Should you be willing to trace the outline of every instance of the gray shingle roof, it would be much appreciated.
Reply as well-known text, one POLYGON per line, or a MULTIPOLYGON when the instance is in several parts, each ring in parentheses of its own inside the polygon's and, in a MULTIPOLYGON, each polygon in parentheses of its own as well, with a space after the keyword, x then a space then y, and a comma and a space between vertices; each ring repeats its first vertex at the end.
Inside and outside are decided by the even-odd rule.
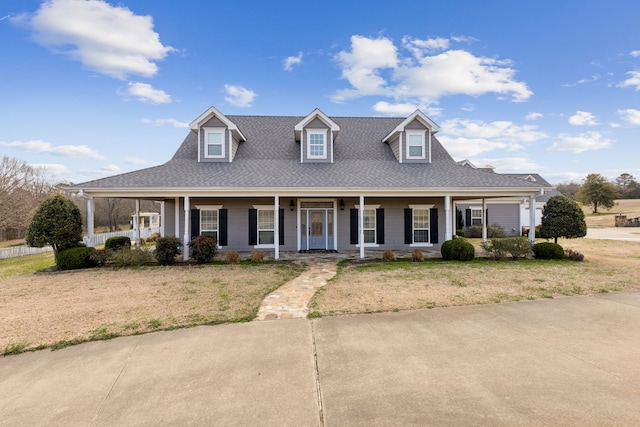
POLYGON ((274 116, 232 116, 228 117, 248 139, 240 144, 232 163, 199 163, 197 151, 197 132, 190 131, 172 158, 162 165, 74 185, 76 189, 122 188, 132 190, 136 188, 236 188, 240 187, 261 188, 314 188, 321 187, 344 188, 473 188, 495 187, 507 189, 512 188, 538 188, 545 185, 541 183, 532 183, 517 177, 485 172, 475 169, 458 165, 434 136, 432 143, 432 162, 427 164, 406 163, 400 164, 395 158, 389 145, 381 142, 404 118, 350 117, 331 117, 340 127, 334 146, 334 163, 300 163, 300 143, 294 140, 294 126, 304 117, 274 116))

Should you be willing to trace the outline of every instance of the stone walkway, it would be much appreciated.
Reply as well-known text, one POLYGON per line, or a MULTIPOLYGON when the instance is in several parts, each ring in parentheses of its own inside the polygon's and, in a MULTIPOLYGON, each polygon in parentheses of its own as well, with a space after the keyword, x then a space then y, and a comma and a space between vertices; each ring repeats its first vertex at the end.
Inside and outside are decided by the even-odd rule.
POLYGON ((302 318, 306 317, 309 312, 308 304, 318 288, 323 286, 336 274, 338 259, 334 260, 325 260, 309 263, 309 269, 299 276, 288 282, 270 294, 266 296, 261 305, 257 316, 255 320, 272 320, 281 319, 302 318))

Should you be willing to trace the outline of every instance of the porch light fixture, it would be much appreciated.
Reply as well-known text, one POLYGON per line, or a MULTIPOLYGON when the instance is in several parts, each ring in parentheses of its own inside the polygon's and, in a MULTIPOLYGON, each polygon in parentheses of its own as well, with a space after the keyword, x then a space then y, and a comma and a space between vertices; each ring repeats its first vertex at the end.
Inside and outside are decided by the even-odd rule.
POLYGON ((294 200, 290 200, 290 202, 289 207, 291 211, 294 211, 295 209, 295 205, 294 200))
POLYGON ((340 206, 340 210, 342 210, 342 212, 345 208, 345 204, 343 199, 340 199, 339 206, 340 206))

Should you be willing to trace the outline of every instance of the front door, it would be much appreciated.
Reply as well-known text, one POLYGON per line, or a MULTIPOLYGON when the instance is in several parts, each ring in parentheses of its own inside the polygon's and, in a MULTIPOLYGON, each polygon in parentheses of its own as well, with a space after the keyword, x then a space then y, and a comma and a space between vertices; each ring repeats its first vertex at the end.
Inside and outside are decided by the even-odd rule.
POLYGON ((310 227, 309 232, 309 249, 326 249, 327 242, 326 235, 326 210, 309 210, 309 223, 310 227))

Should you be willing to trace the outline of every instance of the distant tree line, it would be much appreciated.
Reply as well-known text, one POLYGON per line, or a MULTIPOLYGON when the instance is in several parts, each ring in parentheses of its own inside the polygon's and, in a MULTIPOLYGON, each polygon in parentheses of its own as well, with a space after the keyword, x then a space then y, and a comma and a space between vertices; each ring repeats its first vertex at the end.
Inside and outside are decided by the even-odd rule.
MULTIPOLYGON (((73 184, 68 182, 52 183, 47 179, 44 169, 32 166, 23 161, 3 155, 0 165, 0 241, 24 238, 30 220, 38 206, 49 197, 57 193, 61 193, 68 197, 79 208, 86 228, 86 219, 87 205, 86 200, 77 195, 66 192, 64 188, 73 184)), ((97 231, 114 231, 124 228, 130 228, 131 215, 135 212, 135 200, 114 198, 95 198, 94 203, 94 223, 97 231)), ((159 205, 151 201, 141 201, 141 212, 159 212, 159 205)))
POLYGON ((598 208, 613 208, 616 199, 640 199, 640 185, 634 176, 627 173, 623 173, 612 182, 608 181, 603 175, 593 173, 588 175, 581 184, 570 182, 557 185, 557 190, 563 195, 580 202, 588 206, 593 206, 593 213, 598 213, 598 208))

